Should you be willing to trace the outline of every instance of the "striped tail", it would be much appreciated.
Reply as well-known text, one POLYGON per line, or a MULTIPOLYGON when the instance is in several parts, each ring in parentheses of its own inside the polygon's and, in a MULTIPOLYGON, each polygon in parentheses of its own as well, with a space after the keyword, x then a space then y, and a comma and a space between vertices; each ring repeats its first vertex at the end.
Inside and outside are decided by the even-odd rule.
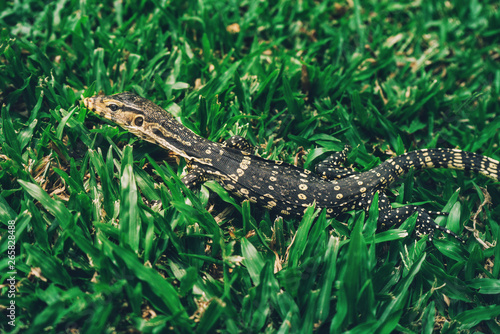
POLYGON ((424 149, 406 153, 400 156, 385 161, 382 165, 387 169, 393 169, 398 177, 408 172, 412 168, 418 169, 433 168, 447 168, 468 171, 486 176, 500 182, 500 162, 491 158, 475 153, 467 152, 455 149, 424 149))
MULTIPOLYGON (((371 171, 382 181, 378 184, 375 183, 374 190, 381 189, 384 185, 407 172, 412 168, 418 169, 431 168, 445 168, 469 171, 484 175, 499 182, 500 168, 500 162, 491 158, 477 154, 454 149, 425 149, 423 150, 413 151, 388 160, 371 171)), ((416 234, 420 236, 425 234, 429 235, 429 241, 432 240, 435 230, 440 230, 464 242, 458 235, 446 228, 436 224, 430 216, 432 214, 444 215, 444 212, 435 212, 427 211, 414 205, 408 205, 397 208, 392 208, 383 193, 379 200, 379 223, 383 226, 390 226, 394 224, 401 223, 415 212, 419 212, 416 223, 416 234)), ((376 182, 372 175, 370 181, 376 182)))

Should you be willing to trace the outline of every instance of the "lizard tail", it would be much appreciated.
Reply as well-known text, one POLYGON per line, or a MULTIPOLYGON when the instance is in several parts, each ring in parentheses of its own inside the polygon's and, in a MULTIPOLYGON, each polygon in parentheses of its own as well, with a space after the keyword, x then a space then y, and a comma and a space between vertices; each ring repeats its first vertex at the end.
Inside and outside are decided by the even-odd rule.
POLYGON ((390 169, 394 168, 396 174, 400 176, 406 173, 412 168, 418 169, 433 168, 445 168, 461 170, 482 174, 496 181, 500 181, 500 162, 491 158, 475 153, 467 152, 455 149, 425 149, 410 152, 388 160, 381 165, 387 165, 384 167, 390 169))

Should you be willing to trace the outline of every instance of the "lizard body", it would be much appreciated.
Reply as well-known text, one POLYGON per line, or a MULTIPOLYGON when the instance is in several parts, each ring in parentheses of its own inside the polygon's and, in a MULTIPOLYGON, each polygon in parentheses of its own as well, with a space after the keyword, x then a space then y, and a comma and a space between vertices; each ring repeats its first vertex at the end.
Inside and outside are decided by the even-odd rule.
MULTIPOLYGON (((152 102, 134 94, 126 92, 109 96, 97 96, 84 99, 84 103, 87 108, 144 139, 174 152, 187 160, 190 171, 182 180, 190 188, 194 188, 206 180, 215 179, 230 193, 283 215, 302 216, 307 208, 315 203, 317 207, 325 209, 328 217, 334 217, 348 210, 361 208, 368 210, 375 193, 384 189, 393 181, 413 168, 417 170, 428 168, 449 168, 470 171, 483 174, 498 181, 500 173, 500 161, 477 154, 454 149, 427 149, 409 152, 386 161, 369 171, 358 173, 351 169, 342 167, 347 155, 347 148, 316 166, 315 173, 284 162, 268 160, 251 154, 251 147, 245 139, 236 135, 223 143, 212 142, 196 134, 175 120, 173 116, 152 102)), ((381 193, 379 199, 379 224, 389 226, 403 221, 415 212, 419 211, 416 227, 417 235, 429 234, 431 239, 435 230, 439 229, 458 238, 456 234, 436 224, 429 215, 433 213, 412 205, 393 209, 385 195, 381 193)), ((439 211, 433 214, 444 214, 439 211)))

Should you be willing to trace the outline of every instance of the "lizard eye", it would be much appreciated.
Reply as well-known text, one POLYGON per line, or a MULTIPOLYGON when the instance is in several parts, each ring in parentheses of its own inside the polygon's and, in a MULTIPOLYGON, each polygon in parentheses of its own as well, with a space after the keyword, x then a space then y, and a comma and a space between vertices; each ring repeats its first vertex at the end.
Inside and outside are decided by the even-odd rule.
POLYGON ((134 121, 134 123, 135 125, 140 127, 141 126, 142 126, 144 121, 143 117, 136 117, 134 121))
POLYGON ((115 104, 111 104, 107 106, 111 111, 115 111, 119 109, 119 107, 115 104))

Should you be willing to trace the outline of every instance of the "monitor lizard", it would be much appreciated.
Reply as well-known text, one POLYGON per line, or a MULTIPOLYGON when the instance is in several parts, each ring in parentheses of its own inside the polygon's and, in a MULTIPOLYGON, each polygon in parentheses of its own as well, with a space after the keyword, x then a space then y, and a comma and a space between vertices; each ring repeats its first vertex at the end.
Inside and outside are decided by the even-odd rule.
POLYGON ((245 139, 239 136, 234 136, 222 143, 212 142, 196 134, 176 120, 172 115, 151 101, 129 92, 125 92, 109 96, 97 96, 85 98, 83 102, 87 108, 145 140, 172 151, 186 159, 188 163, 189 173, 181 179, 187 187, 193 189, 209 179, 215 179, 230 193, 282 215, 301 217, 308 207, 314 205, 325 210, 327 217, 335 217, 346 211, 354 209, 369 209, 375 193, 379 191, 379 225, 386 227, 402 222, 418 211, 415 231, 418 236, 428 234, 431 241, 435 231, 439 229, 462 241, 457 234, 435 223, 430 215, 443 215, 447 213, 428 211, 414 205, 392 208, 386 195, 381 191, 393 181, 413 168, 417 170, 428 168, 447 168, 470 171, 481 174, 498 181, 500 173, 500 162, 482 155, 454 149, 425 149, 409 152, 387 160, 371 170, 360 173, 342 166, 347 156, 348 147, 317 165, 314 172, 280 161, 269 160, 252 154, 253 148, 245 139))

